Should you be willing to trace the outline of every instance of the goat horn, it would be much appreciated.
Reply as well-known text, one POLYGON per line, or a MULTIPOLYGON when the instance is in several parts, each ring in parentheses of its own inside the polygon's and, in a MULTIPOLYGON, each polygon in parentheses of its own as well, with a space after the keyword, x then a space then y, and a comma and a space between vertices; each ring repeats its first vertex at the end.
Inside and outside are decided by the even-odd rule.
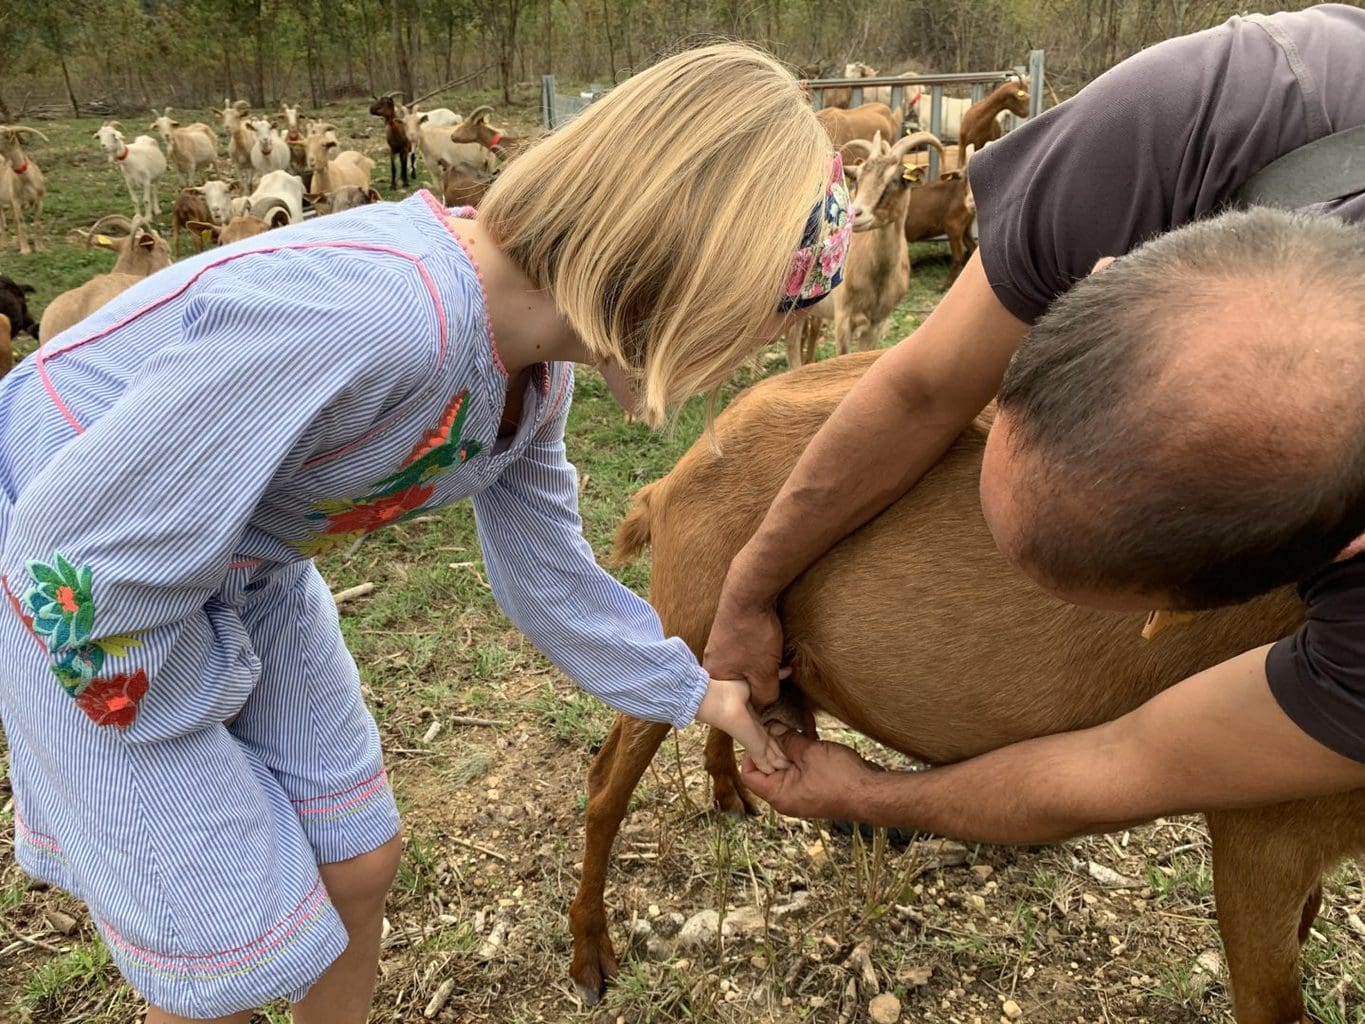
POLYGON ((131 235, 133 232, 133 224, 126 216, 120 215, 106 215, 95 222, 89 230, 92 234, 100 232, 103 227, 107 223, 115 225, 125 230, 131 235))
POLYGON ((12 130, 18 133, 27 133, 38 136, 45 142, 50 141, 42 132, 29 126, 21 125, 17 126, 13 126, 12 130))
POLYGON ((247 112, 250 108, 250 104, 243 100, 236 100, 231 105, 233 109, 243 113, 247 112))
POLYGON ((940 160, 945 160, 945 150, 941 141, 930 132, 917 132, 908 135, 896 142, 891 151, 898 157, 902 157, 912 149, 925 145, 933 146, 938 151, 940 160))
POLYGON ((481 113, 487 117, 492 115, 494 109, 489 105, 482 105, 477 107, 467 116, 467 120, 475 120, 481 113))
POLYGON ((850 153, 857 153, 861 155, 863 160, 867 160, 873 155, 874 149, 872 142, 864 139, 853 139, 845 143, 841 148, 850 153))

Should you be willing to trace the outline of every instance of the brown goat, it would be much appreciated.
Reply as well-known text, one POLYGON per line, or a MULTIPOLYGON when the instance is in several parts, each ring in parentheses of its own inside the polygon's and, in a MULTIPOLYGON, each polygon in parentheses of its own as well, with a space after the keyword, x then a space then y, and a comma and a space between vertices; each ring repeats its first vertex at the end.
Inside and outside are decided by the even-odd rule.
POLYGON ((496 172, 487 173, 464 163, 459 163, 453 166, 444 167, 443 180, 443 202, 448 207, 470 206, 477 207, 486 193, 496 180, 496 172))
POLYGON ((977 245, 971 231, 975 216, 975 205, 969 202, 970 194, 966 178, 960 170, 942 174, 939 181, 917 185, 911 192, 905 222, 905 237, 908 242, 927 240, 946 235, 950 248, 951 260, 947 282, 952 285, 977 245))
MULTIPOLYGON (((986 429, 977 423, 913 490, 810 567, 785 594, 779 605, 800 699, 888 746, 932 764, 955 762, 1020 740, 1113 720, 1192 673, 1291 632, 1302 618, 1302 606, 1287 589, 1237 607, 1203 613, 1151 640, 1142 640, 1143 618, 1082 609, 1051 598, 1014 570, 1000 556, 980 514, 977 486, 986 429)), ((666 634, 681 636, 700 658, 730 561, 755 528, 813 434, 880 353, 864 353, 824 362, 761 382, 736 400, 715 423, 715 441, 699 439, 665 478, 642 489, 617 536, 618 557, 653 545, 651 595, 666 634)), ((1245 810, 1210 812, 1218 921, 1226 949, 1237 1024, 1298 1024, 1305 1019, 1298 970, 1299 947, 1316 913, 1321 872, 1342 856, 1365 849, 1365 789, 1340 795, 1245 810)), ((587 836, 580 887, 569 917, 575 945, 571 974, 584 999, 594 1002, 618 966, 607 932, 603 895, 610 849, 634 788, 670 727, 620 716, 592 765, 588 781, 587 836)), ((705 752, 718 807, 738 814, 753 806, 738 777, 730 738, 713 730, 705 752)))
POLYGON ((865 103, 852 109, 826 108, 816 111, 816 116, 828 134, 834 146, 838 148, 855 139, 872 139, 878 131, 889 142, 895 142, 901 135, 902 114, 883 103, 865 103))
POLYGON ((182 230, 188 229, 196 253, 203 251, 203 233, 188 227, 193 222, 210 222, 212 219, 207 201, 203 193, 190 189, 185 189, 175 198, 172 209, 172 229, 171 254, 173 259, 179 259, 181 254, 180 237, 182 230))
POLYGON ((511 137, 488 123, 492 113, 492 107, 485 105, 476 108, 459 124, 450 130, 449 138, 456 143, 478 143, 502 160, 507 161, 513 159, 526 149, 535 140, 529 137, 511 137))
POLYGON ((409 173, 416 179, 416 156, 414 140, 409 137, 403 114, 395 103, 393 93, 375 99, 369 110, 370 114, 381 117, 385 124, 385 134, 390 156, 391 189, 396 189, 398 184, 395 172, 395 159, 404 189, 409 186, 409 173))
POLYGON ((1029 109, 1029 95, 1027 84, 1012 79, 1000 85, 988 95, 967 109, 963 116, 958 139, 958 167, 965 167, 967 160, 966 148, 970 145, 978 150, 989 142, 999 139, 1003 131, 997 117, 1006 110, 1020 117, 1027 116, 1029 109))
POLYGON ((12 332, 10 320, 5 314, 0 314, 0 377, 6 375, 11 369, 13 365, 12 332))

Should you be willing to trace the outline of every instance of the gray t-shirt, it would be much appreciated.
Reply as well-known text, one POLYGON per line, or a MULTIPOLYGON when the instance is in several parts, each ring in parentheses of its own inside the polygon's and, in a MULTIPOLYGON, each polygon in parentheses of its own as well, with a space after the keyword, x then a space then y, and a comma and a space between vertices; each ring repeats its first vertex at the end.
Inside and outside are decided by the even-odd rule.
MULTIPOLYGON (((1365 124, 1365 9, 1328 4, 1259 21, 1235 17, 1217 28, 1157 44, 1114 67, 1074 96, 974 155, 968 172, 978 211, 981 256, 990 285, 1003 306, 1030 323, 1103 256, 1120 256, 1150 237, 1222 210, 1245 180, 1280 156, 1324 135, 1365 124)), ((1365 556, 1317 572, 1299 588, 1308 605, 1308 619, 1298 633, 1273 646, 1265 664, 1272 692, 1285 713, 1312 737, 1337 752, 1365 763, 1365 556)), ((1365 192, 1313 208, 1348 221, 1365 223, 1365 192)))

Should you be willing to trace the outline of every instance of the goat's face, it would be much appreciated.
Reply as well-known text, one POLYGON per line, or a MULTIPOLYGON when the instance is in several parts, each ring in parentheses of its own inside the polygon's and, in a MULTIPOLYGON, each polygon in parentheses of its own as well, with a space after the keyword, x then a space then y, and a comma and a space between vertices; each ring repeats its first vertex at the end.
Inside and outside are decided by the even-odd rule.
POLYGON ((269 156, 272 152, 275 141, 274 125, 267 119, 257 119, 251 122, 251 127, 254 132, 256 145, 264 156, 269 156))
POLYGON ((337 147, 337 141, 325 134, 317 134, 308 136, 305 141, 307 166, 316 173, 326 169, 337 147))
POLYGON ((173 128, 179 127, 179 122, 175 121, 167 114, 156 115, 149 129, 157 132, 165 142, 170 142, 173 128))
POLYGON ((393 119, 396 115, 396 108, 392 96, 384 96, 375 100, 369 109, 371 115, 379 116, 383 118, 387 121, 393 119))
POLYGON ((300 115, 300 107, 296 105, 292 107, 282 104, 281 110, 285 123, 286 129, 291 137, 299 135, 300 115))
POLYGON ((98 140, 103 151, 113 159, 125 148, 123 133, 113 126, 118 122, 106 122, 94 133, 93 137, 98 140))
POLYGON ((214 224, 223 225, 231 218, 231 193, 239 187, 236 181, 229 184, 215 179, 195 188, 195 191, 202 195, 206 204, 210 218, 214 224))
POLYGON ((901 146, 889 147, 878 133, 872 145, 870 155, 860 164, 849 168, 849 176, 855 180, 851 221, 854 232, 866 231, 875 228, 899 225, 903 219, 908 191, 913 183, 919 179, 921 169, 904 164, 904 152, 901 146))

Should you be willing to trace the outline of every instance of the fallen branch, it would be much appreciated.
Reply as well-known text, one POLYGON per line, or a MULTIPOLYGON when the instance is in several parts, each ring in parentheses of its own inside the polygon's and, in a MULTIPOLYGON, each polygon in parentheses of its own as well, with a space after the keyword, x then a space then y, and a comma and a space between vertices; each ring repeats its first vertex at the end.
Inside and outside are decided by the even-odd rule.
POLYGON ((339 606, 348 601, 372 593, 376 588, 374 583, 369 581, 347 588, 332 595, 336 605, 339 606))
POLYGON ((452 725, 467 726, 490 727, 507 727, 510 723, 504 720, 498 720, 456 715, 457 716, 451 716, 447 719, 452 725))
POLYGON ((510 858, 503 854, 495 850, 491 849, 461 838, 460 837, 449 837, 450 841, 476 852, 489 856, 504 863, 510 863, 510 858))

